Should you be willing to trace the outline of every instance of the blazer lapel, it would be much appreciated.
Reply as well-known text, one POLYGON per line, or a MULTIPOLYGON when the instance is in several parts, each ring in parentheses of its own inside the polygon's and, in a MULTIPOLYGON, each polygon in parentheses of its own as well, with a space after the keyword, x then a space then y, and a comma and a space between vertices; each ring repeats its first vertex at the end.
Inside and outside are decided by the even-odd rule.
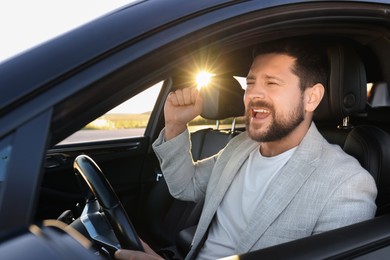
POLYGON ((242 166, 249 156, 250 152, 259 144, 255 142, 248 138, 245 138, 241 144, 235 149, 233 153, 238 156, 225 156, 223 160, 219 160, 213 171, 220 172, 219 178, 213 188, 209 185, 208 189, 212 189, 205 198, 205 202, 201 217, 199 221, 197 230, 194 239, 194 244, 197 245, 202 239, 202 238, 206 233, 221 202, 234 178, 238 172, 240 167, 242 166))
POLYGON ((298 191, 314 170, 314 167, 307 165, 302 166, 301 163, 291 161, 283 167, 278 175, 268 188, 268 189, 259 205, 253 214, 247 227, 241 235, 240 242, 237 247, 237 252, 248 252, 264 233, 267 229, 288 205, 298 191))
POLYGON ((319 134, 313 123, 312 126, 306 136, 288 162, 280 171, 268 188, 262 200, 255 211, 249 222, 247 227, 240 236, 240 242, 237 246, 237 252, 246 252, 250 250, 274 221, 283 211, 288 205, 293 198, 315 169, 315 160, 318 158, 321 145, 317 138, 317 132, 319 134))

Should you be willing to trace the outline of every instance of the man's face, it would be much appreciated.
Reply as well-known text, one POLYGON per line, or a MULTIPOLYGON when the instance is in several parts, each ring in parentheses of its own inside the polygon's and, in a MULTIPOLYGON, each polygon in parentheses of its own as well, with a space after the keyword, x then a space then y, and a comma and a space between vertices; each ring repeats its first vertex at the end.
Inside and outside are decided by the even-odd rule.
POLYGON ((244 98, 246 110, 246 128, 251 138, 256 141, 261 142, 270 142, 279 140, 289 135, 304 119, 305 115, 305 111, 302 93, 299 86, 299 78, 292 72, 292 68, 295 62, 295 58, 282 54, 265 54, 255 58, 250 69, 247 79, 247 86, 244 98))

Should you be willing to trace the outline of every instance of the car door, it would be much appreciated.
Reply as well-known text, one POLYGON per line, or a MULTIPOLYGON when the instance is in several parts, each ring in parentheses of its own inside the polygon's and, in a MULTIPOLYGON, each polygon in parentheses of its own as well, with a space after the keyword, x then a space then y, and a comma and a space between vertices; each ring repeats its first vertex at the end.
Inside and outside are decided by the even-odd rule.
POLYGON ((74 175, 73 161, 80 154, 85 154, 91 157, 97 163, 116 192, 131 219, 136 222, 138 213, 150 188, 158 178, 158 163, 150 147, 150 143, 153 137, 159 130, 156 126, 159 122, 161 111, 158 99, 159 95, 164 95, 163 87, 164 81, 160 81, 134 96, 103 115, 97 118, 75 133, 55 145, 47 151, 44 168, 44 175, 41 188, 38 208, 35 219, 40 220, 57 218, 65 212, 63 220, 67 221, 79 216, 83 208, 84 199, 78 178, 74 175))

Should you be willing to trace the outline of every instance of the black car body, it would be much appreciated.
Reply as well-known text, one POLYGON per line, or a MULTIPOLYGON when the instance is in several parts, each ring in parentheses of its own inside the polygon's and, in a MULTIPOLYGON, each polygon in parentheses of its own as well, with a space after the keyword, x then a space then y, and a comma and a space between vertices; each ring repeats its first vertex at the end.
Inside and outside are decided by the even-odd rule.
MULTIPOLYGON (((212 70, 214 74, 245 77, 251 62, 253 46, 263 41, 295 36, 307 36, 336 42, 357 50, 363 61, 368 83, 390 85, 390 5, 388 1, 299 1, 287 0, 265 1, 244 1, 212 0, 204 1, 157 0, 153 1, 137 1, 0 64, 0 179, 0 254, 9 259, 26 258, 45 258, 94 257, 89 251, 70 238, 68 234, 59 232, 47 225, 41 225, 43 220, 56 218, 64 211, 70 208, 77 219, 84 200, 73 171, 73 162, 78 154, 87 154, 97 162, 112 185, 139 234, 151 236, 146 229, 153 229, 153 236, 166 236, 164 229, 159 230, 147 214, 150 193, 154 188, 159 167, 151 146, 163 126, 163 103, 169 92, 184 85, 180 77, 186 77, 199 68, 212 70), (60 144, 61 141, 116 106, 158 82, 164 82, 143 135, 106 141, 60 144)), ((385 258, 390 252, 390 213, 384 205, 382 212, 373 220, 282 245, 246 254, 241 258, 350 258, 354 257, 385 258)), ((384 106, 371 113, 372 104, 368 104, 366 110, 349 118, 354 125, 372 125, 389 133, 388 107, 384 106)), ((341 118, 330 122, 318 123, 320 129, 338 128, 341 118)), ((382 176, 377 188, 390 197, 386 180, 390 177, 382 176)), ((383 160, 377 166, 384 171, 389 168, 390 160, 383 160)), ((389 159, 390 145, 379 154, 389 159)))

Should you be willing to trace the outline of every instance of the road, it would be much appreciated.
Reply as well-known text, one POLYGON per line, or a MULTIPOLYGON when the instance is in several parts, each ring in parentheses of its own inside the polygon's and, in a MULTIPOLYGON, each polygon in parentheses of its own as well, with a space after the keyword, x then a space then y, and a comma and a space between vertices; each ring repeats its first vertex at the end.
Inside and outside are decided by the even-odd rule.
POLYGON ((75 133, 67 138, 58 144, 66 144, 84 142, 98 141, 105 140, 125 138, 137 136, 143 136, 145 129, 143 128, 136 128, 132 129, 128 129, 108 130, 81 130, 75 133))

